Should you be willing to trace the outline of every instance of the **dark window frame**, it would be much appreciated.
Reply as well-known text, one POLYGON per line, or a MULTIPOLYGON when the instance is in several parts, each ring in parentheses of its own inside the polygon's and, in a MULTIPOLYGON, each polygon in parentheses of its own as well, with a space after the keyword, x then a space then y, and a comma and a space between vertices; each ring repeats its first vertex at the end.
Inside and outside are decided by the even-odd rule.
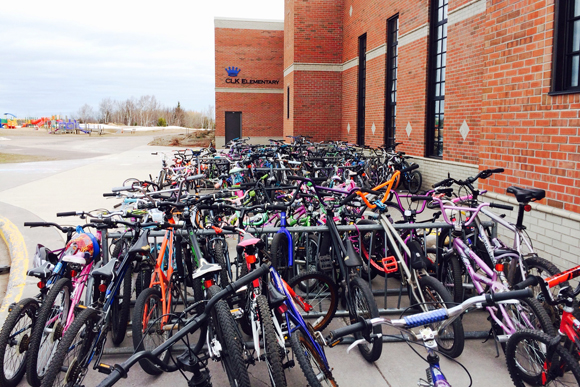
POLYGON ((365 145, 365 135, 366 113, 366 59, 367 37, 366 33, 358 37, 359 46, 358 49, 359 56, 358 73, 357 96, 357 145, 365 145))
POLYGON ((426 157, 442 159, 444 146, 443 135, 444 124, 445 88, 447 47, 448 9, 448 0, 431 0, 430 33, 428 55, 428 62, 429 68, 427 80, 427 100, 425 138, 425 153, 426 157))
POLYGON ((578 16, 574 16, 574 8, 575 0, 558 0, 555 2, 554 35, 551 90, 549 95, 555 95, 580 93, 580 43, 578 50, 574 50, 573 44, 574 28, 576 23, 580 29, 580 12, 578 12, 578 16), (578 58, 576 64, 577 86, 572 86, 572 75, 574 71, 573 61, 573 57, 578 58))
POLYGON ((385 102, 385 113, 384 144, 388 146, 394 146, 396 134, 396 115, 397 93, 398 67, 398 42, 399 20, 399 15, 397 14, 387 20, 387 44, 386 67, 385 102))

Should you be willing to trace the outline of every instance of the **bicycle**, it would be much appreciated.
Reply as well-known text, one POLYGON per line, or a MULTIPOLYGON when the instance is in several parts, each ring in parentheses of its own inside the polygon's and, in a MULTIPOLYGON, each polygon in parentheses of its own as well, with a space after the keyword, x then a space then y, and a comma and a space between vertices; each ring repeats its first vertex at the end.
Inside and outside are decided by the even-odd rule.
POLYGON ((333 331, 324 339, 331 348, 340 342, 342 337, 359 332, 364 337, 351 344, 347 350, 347 353, 360 342, 380 339, 381 335, 372 334, 374 326, 386 325, 395 328, 402 332, 406 342, 421 342, 427 351, 428 355, 426 360, 429 366, 426 370, 426 379, 419 379, 418 385, 422 387, 450 387, 451 385, 442 371, 439 362, 437 337, 445 328, 469 309, 475 307, 479 309, 479 305, 499 305, 513 299, 523 299, 534 294, 529 289, 475 296, 452 308, 444 308, 412 315, 399 319, 388 319, 384 318, 362 319, 356 323, 333 331), (434 329, 430 326, 437 322, 443 322, 438 328, 434 329), (419 333, 414 333, 412 328, 422 327, 419 333))
MULTIPOLYGON (((269 269, 269 265, 265 265, 230 284, 224 289, 214 294, 207 302, 203 313, 189 318, 182 327, 171 337, 163 343, 152 350, 138 352, 125 361, 110 368, 110 374, 97 387, 111 387, 123 377, 126 378, 131 367, 141 360, 148 360, 165 372, 173 372, 179 370, 193 373, 192 378, 188 380, 188 385, 199 387, 211 387, 211 376, 206 368, 207 363, 198 357, 203 345, 190 345, 188 336, 201 329, 201 337, 205 336, 212 313, 218 314, 214 310, 223 299, 233 294, 242 287, 266 274, 269 269), (172 347, 181 341, 186 345, 185 351, 180 355, 176 357, 173 365, 166 363, 160 359, 161 355, 171 351, 172 347)), ((186 315, 194 309, 194 305, 190 305, 189 309, 184 310, 180 315, 186 315)))
POLYGON ((564 305, 557 335, 551 336, 537 332, 526 330, 518 332, 511 336, 507 343, 506 354, 506 361, 511 378, 517 387, 524 386, 524 382, 532 385, 541 386, 556 384, 561 385, 580 385, 580 367, 578 363, 580 356, 580 322, 575 315, 577 307, 576 299, 580 292, 580 285, 573 291, 567 284, 569 280, 580 276, 580 266, 573 268, 549 277, 531 276, 513 287, 519 289, 539 285, 541 291, 540 295, 545 303, 553 306, 564 305), (556 297, 550 289, 561 286, 556 297))

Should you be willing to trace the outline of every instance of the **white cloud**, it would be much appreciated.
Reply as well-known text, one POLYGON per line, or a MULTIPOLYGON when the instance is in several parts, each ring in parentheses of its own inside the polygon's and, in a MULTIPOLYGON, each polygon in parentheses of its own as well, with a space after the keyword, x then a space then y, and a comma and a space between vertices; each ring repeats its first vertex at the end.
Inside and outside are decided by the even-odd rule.
POLYGON ((214 17, 228 17, 283 20, 283 0, 225 0, 203 1, 167 0, 163 1, 103 0, 94 3, 64 0, 44 1, 21 1, 3 4, 2 34, 0 40, 0 109, 20 116, 31 115, 70 114, 86 103, 96 107, 101 98, 125 99, 134 96, 150 94, 166 105, 173 105, 180 101, 182 106, 189 109, 202 109, 214 103, 214 17))

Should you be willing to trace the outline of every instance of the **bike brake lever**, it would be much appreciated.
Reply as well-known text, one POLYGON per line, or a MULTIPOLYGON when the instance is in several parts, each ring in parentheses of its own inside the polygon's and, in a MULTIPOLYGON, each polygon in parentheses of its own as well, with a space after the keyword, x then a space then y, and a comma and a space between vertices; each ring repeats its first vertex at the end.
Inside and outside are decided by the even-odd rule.
POLYGON ((361 344, 368 341, 365 340, 367 339, 362 338, 364 339, 359 339, 354 341, 347 349, 347 354, 354 348, 361 344))

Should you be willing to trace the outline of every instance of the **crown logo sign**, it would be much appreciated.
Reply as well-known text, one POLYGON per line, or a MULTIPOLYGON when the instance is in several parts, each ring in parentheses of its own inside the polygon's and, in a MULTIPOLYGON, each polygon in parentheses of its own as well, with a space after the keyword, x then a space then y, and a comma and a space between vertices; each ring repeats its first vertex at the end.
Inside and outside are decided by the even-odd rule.
POLYGON ((229 66, 231 67, 229 67, 225 69, 230 77, 236 77, 241 70, 242 69, 238 69, 240 68, 229 66))

